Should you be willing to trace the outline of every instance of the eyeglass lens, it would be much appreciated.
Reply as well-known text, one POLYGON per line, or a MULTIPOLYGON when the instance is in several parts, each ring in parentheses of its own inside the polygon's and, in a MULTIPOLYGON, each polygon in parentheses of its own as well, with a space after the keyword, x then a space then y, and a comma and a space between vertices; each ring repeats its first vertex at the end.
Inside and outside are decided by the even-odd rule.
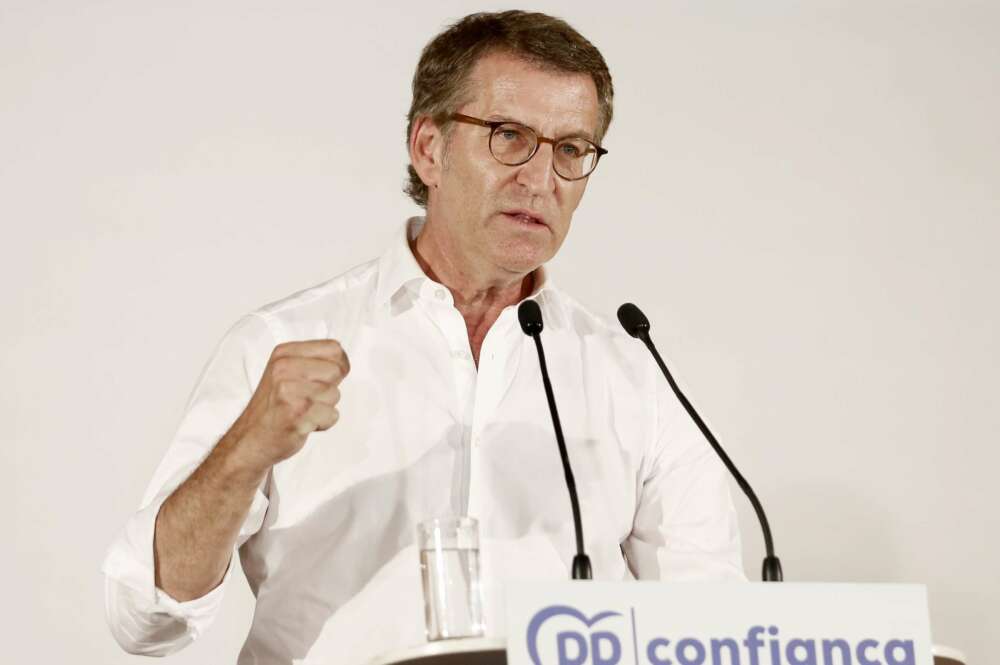
MULTIPOLYGON (((496 127, 490 138, 490 149, 495 158, 503 164, 514 166, 527 162, 533 155, 538 143, 537 135, 528 127, 515 123, 506 123, 496 127)), ((584 139, 576 138, 567 138, 556 143, 553 150, 553 165, 559 175, 568 179, 578 179, 589 175, 596 166, 598 155, 594 145, 584 139)))

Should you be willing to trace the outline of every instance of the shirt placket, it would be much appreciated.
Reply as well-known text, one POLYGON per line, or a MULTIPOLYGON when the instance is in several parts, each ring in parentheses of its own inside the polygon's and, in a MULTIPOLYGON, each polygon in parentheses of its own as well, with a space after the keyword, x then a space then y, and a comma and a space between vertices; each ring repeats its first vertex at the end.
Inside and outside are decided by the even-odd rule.
POLYGON ((506 376, 510 369, 508 359, 513 350, 516 339, 512 339, 512 318, 514 314, 513 308, 508 308, 503 311, 487 334, 480 351, 478 372, 476 378, 476 390, 471 419, 469 458, 470 464, 469 476, 470 480, 468 503, 468 513, 474 517, 482 515, 481 493, 485 484, 476 481, 478 473, 489 470, 480 469, 479 460, 482 454, 483 446, 488 445, 487 438, 488 427, 495 417, 504 391, 511 377, 506 376))
POLYGON ((461 429, 461 438, 459 446, 455 453, 455 463, 460 470, 456 504, 452 509, 458 514, 468 514, 470 485, 470 474, 472 463, 473 416, 478 392, 476 367, 471 352, 466 325, 460 313, 454 306, 452 295, 446 288, 429 280, 423 285, 421 295, 427 304, 432 316, 443 336, 447 347, 447 357, 443 360, 451 367, 455 390, 456 406, 455 412, 461 429))

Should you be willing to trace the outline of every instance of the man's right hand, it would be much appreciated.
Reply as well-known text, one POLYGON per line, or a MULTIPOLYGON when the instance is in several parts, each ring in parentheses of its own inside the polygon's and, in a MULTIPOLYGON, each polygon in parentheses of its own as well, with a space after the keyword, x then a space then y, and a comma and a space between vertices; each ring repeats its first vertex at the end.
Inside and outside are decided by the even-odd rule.
POLYGON ((282 343, 274 348, 259 384, 247 406, 229 432, 236 435, 241 456, 250 467, 263 472, 275 464, 294 455, 303 447, 310 432, 330 429, 340 419, 337 407, 340 397, 339 385, 349 372, 350 364, 346 354, 338 342, 331 339, 282 343))
POLYGON ((154 533, 154 579, 156 586, 180 601, 199 598, 217 586, 223 578, 242 524, 249 513, 256 490, 273 465, 292 456, 302 448, 311 432, 331 428, 338 420, 339 385, 350 370, 347 357, 338 342, 328 339, 285 343, 274 348, 257 388, 243 412, 202 463, 163 503, 157 516, 154 533))

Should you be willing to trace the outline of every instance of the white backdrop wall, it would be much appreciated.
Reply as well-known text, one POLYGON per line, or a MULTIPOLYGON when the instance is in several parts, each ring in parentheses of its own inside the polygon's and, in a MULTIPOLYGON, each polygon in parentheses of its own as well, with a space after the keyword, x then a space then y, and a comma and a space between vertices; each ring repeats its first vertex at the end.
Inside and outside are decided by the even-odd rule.
MULTIPOLYGON (((996 2, 680 3, 566 2, 532 3, 531 7, 566 17, 603 50, 616 80, 616 117, 606 143, 611 152, 595 175, 554 270, 560 285, 609 317, 620 302, 633 299, 648 311, 657 340, 694 401, 766 502, 788 580, 926 582, 935 640, 965 649, 973 663, 988 664, 1000 650, 999 493, 994 482, 1000 426, 997 269, 1000 213, 1000 8, 996 2)), ((4 494, 13 486, 14 528, 3 549, 8 601, 3 661, 127 663, 104 626, 100 560, 115 532, 133 510, 177 423, 194 380, 221 334, 243 313, 372 258, 414 207, 401 194, 409 81, 420 49, 445 23, 486 6, 454 1, 431 3, 235 2, 163 3, 0 1, 0 202, 3 302, 1 345, 4 494)), ((234 580, 216 626, 172 663, 232 662, 247 631, 253 602, 243 580, 234 580)), ((763 551, 751 511, 741 506, 746 568, 756 578, 763 551)))

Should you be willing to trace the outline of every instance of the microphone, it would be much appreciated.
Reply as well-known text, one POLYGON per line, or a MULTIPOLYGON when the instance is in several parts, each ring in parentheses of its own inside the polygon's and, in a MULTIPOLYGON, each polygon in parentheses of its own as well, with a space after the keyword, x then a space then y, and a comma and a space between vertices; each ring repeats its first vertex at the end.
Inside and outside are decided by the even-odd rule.
POLYGON ((637 306, 631 303, 624 303, 616 313, 622 326, 628 334, 642 341, 650 351, 673 391, 689 415, 696 424, 736 481, 753 506, 761 526, 765 542, 766 554, 762 567, 762 581, 783 581, 783 576, 780 560, 775 556, 771 532, 763 507, 749 484, 732 462, 676 383, 649 336, 650 324, 647 318, 637 306))
POLYGON ((534 340, 538 353, 544 387, 554 428, 572 508, 577 552, 572 561, 572 579, 592 579, 591 563, 584 550, 584 539, 578 497, 573 473, 571 468, 549 376, 540 337, 543 327, 541 311, 537 302, 533 300, 525 300, 518 308, 518 318, 523 332, 534 340))

